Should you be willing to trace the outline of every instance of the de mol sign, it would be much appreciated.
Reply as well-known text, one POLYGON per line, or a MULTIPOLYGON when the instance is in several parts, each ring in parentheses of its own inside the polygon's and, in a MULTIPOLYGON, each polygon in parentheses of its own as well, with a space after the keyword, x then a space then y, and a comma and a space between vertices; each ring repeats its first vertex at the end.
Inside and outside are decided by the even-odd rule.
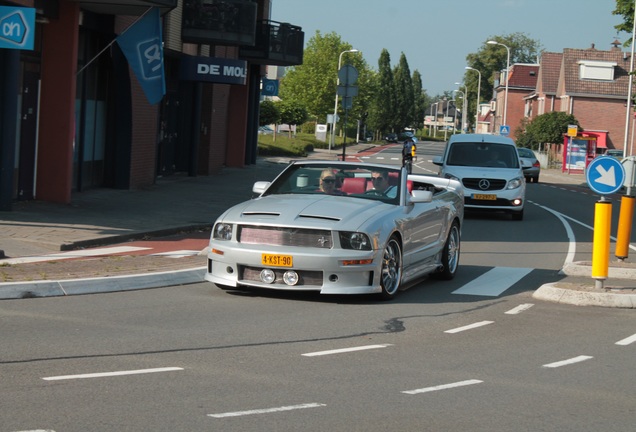
POLYGON ((245 85, 247 80, 247 62, 242 60, 210 57, 192 56, 185 56, 181 58, 180 71, 180 78, 184 80, 204 82, 245 85))
POLYGON ((34 42, 35 16, 35 8, 27 8, 0 6, 0 49, 10 49, 33 50, 34 42))

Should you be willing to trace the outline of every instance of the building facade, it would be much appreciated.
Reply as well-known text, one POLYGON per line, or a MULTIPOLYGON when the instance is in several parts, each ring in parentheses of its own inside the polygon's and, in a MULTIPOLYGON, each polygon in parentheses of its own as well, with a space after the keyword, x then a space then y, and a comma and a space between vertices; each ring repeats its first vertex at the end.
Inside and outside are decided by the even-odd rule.
POLYGON ((35 8, 36 14, 34 50, 0 49, 0 128, 3 137, 0 143, 0 209, 9 210, 15 201, 34 199, 69 204, 73 194, 95 188, 137 189, 153 184, 158 177, 176 175, 213 175, 226 166, 242 167, 256 162, 259 102, 261 79, 266 74, 266 65, 290 66, 302 63, 304 35, 300 27, 271 20, 272 0, 123 0, 116 2, 96 0, 0 0, 0 6, 35 8), (152 8, 159 8, 163 40, 163 62, 166 92, 159 103, 150 104, 116 40, 152 8))

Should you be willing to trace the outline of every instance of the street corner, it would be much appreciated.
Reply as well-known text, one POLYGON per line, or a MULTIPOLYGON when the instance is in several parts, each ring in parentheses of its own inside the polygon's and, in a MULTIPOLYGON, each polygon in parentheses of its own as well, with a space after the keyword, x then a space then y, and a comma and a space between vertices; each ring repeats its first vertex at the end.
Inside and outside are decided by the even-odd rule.
MULTIPOLYGON (((636 281, 636 263, 624 261, 613 261, 609 263, 608 272, 608 279, 623 279, 636 281)), ((592 261, 577 261, 575 262, 566 263, 562 268, 561 273, 568 276, 575 276, 592 277, 592 261)))
POLYGON ((636 288, 629 288, 609 285, 602 288, 598 288, 592 283, 582 283, 556 282, 543 285, 533 293, 533 298, 551 302, 581 306, 591 306, 621 308, 636 308, 636 288))

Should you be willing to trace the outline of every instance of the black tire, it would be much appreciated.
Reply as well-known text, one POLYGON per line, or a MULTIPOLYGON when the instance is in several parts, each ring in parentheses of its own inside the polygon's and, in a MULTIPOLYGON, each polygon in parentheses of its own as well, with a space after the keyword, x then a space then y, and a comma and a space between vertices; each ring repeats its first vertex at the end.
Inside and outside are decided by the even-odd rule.
POLYGON ((511 217, 513 221, 519 221, 523 220, 524 211, 522 210, 520 211, 515 211, 511 212, 511 217))
POLYGON ((539 181, 539 176, 537 176, 533 178, 533 182, 536 183, 540 182, 539 181))
POLYGON ((402 252, 400 243, 395 236, 392 236, 387 243, 384 249, 382 265, 380 277, 380 284, 382 289, 381 296, 384 300, 389 300, 395 297, 401 285, 402 269, 403 264, 402 259, 402 252))
POLYGON ((442 270, 434 275, 437 279, 450 280, 454 278, 458 268, 461 246, 461 242, 459 224, 454 221, 448 234, 442 253, 441 262, 442 266, 442 270))

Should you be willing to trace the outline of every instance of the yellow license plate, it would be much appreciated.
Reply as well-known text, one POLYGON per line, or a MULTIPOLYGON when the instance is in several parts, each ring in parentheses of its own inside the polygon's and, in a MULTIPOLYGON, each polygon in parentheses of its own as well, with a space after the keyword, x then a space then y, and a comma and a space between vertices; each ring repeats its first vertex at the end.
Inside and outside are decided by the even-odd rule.
POLYGON ((473 194, 473 199, 480 200, 496 200, 497 198, 498 197, 494 194, 473 194))
POLYGON ((291 255, 269 254, 262 254, 262 265, 267 266, 290 267, 293 265, 293 260, 291 255))

